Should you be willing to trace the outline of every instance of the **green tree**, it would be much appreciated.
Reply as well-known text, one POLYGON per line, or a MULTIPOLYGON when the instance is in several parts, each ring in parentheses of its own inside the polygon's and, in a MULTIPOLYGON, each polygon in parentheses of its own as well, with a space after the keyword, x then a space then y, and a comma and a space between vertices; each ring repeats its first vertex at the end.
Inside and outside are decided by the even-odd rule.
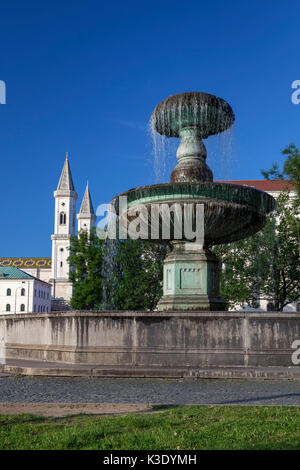
POLYGON ((80 232, 79 237, 73 237, 71 241, 69 260, 70 266, 70 280, 73 285, 73 293, 71 301, 71 307, 75 309, 85 310, 98 309, 103 300, 103 274, 102 269, 103 259, 102 250, 103 240, 97 236, 96 231, 92 230, 89 236, 85 231, 80 232))
POLYGON ((115 309, 120 310, 153 310, 162 295, 163 263, 164 259, 169 248, 167 244, 160 244, 138 239, 139 240, 132 240, 128 239, 119 243, 114 271, 112 300, 115 309))
POLYGON ((261 172, 265 179, 270 180, 287 180, 296 186, 297 191, 300 192, 300 150, 296 147, 294 143, 290 143, 281 153, 286 157, 282 170, 280 171, 277 163, 274 163, 269 171, 263 170, 261 172))
POLYGON ((70 305, 75 309, 89 310, 93 309, 100 310, 153 310, 162 294, 163 261, 169 248, 167 244, 158 244, 143 240, 103 240, 98 237, 94 230, 89 237, 86 232, 81 232, 79 236, 72 239, 69 258, 70 266, 70 279, 73 284, 73 294, 70 305))
POLYGON ((258 296, 264 298, 274 305, 274 311, 282 311, 285 306, 300 299, 300 271, 299 254, 300 230, 299 207, 291 203, 288 192, 283 192, 277 200, 278 212, 270 215, 264 228, 256 234, 248 238, 229 245, 223 245, 214 248, 214 252, 222 260, 223 268, 221 275, 221 293, 230 309, 236 304, 245 304, 252 307, 256 307, 258 296))
POLYGON ((279 171, 278 164, 273 164, 271 170, 262 172, 266 179, 280 179, 287 178, 295 185, 298 190, 295 198, 290 198, 288 190, 283 191, 277 199, 277 212, 270 215, 264 228, 256 234, 246 239, 227 245, 216 246, 213 250, 222 262, 221 285, 221 293, 229 309, 238 304, 244 304, 255 307, 259 296, 266 299, 274 305, 274 310, 281 311, 288 303, 300 301, 300 269, 299 256, 300 238, 299 181, 300 153, 294 144, 290 144, 282 153, 287 157, 283 167, 283 171, 279 171))

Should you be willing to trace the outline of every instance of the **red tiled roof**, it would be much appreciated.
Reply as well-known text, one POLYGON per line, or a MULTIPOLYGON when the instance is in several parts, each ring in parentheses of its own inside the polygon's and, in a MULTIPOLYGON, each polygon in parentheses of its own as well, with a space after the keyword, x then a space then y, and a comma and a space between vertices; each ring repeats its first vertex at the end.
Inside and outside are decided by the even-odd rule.
POLYGON ((233 184, 244 185, 256 188, 256 189, 264 191, 281 191, 286 188, 290 189, 291 190, 296 190, 295 186, 288 181, 284 180, 234 180, 232 181, 214 181, 217 182, 229 183, 233 184))

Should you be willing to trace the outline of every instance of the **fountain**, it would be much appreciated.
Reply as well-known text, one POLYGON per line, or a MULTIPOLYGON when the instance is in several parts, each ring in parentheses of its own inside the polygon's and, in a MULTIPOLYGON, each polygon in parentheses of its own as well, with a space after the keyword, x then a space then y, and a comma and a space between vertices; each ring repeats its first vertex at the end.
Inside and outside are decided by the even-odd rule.
POLYGON ((207 153, 203 140, 209 136, 223 132, 231 127, 235 119, 231 106, 222 99, 212 95, 200 92, 187 92, 168 97, 156 106, 150 119, 152 130, 167 137, 180 137, 181 141, 177 151, 178 163, 171 174, 171 182, 132 189, 115 197, 112 202, 118 216, 131 222, 134 218, 133 214, 139 214, 147 209, 147 238, 156 241, 170 241, 173 248, 165 260, 164 267, 163 296, 157 306, 158 310, 224 310, 224 303, 219 292, 219 261, 210 249, 214 245, 233 242, 249 236, 260 230, 265 223, 267 214, 275 209, 275 200, 268 194, 250 187, 224 183, 213 182, 213 174, 206 162, 207 153), (156 213, 160 216, 159 225, 160 229, 154 232, 150 229, 153 222, 151 215, 155 207, 164 205, 170 208, 170 233, 167 238, 162 236, 163 223, 161 208, 156 213), (177 234, 176 227, 178 223, 178 208, 181 216, 181 220, 190 220, 191 231, 195 239, 187 238, 185 232, 177 234), (197 216, 201 222, 202 237, 196 237, 197 216), (120 196, 128 198, 125 211, 120 209, 120 196))
MULTIPOLYGON (((298 367, 293 367, 295 337, 300 338, 300 314, 291 312, 270 312, 222 311, 224 303, 219 294, 219 262, 210 250, 213 245, 234 241, 251 235, 263 227, 267 214, 275 208, 275 200, 268 194, 250 187, 214 182, 212 172, 206 163, 206 151, 202 139, 230 128, 235 120, 230 105, 218 97, 198 92, 170 96, 156 107, 151 118, 152 128, 161 135, 180 137, 181 141, 177 153, 178 162, 171 175, 171 182, 132 189, 114 198, 112 203, 119 219, 119 235, 124 233, 124 221, 130 226, 131 222, 138 222, 143 236, 156 242, 170 242, 173 248, 164 261, 164 293, 155 311, 76 311, 10 315, 0 315, 0 338, 5 338, 5 355, 13 363, 2 366, 4 371, 29 374, 147 377, 201 377, 205 378, 234 377, 240 378, 263 377, 278 378, 278 371, 275 366, 280 366, 280 376, 299 377, 298 367), (171 217, 166 231, 165 220, 168 209, 171 217), (14 365, 14 359, 22 359, 21 364, 14 365), (70 364, 58 366, 54 361, 70 364), (24 360, 30 359, 30 367, 24 360)), ((111 246, 111 256, 115 252, 111 246)), ((133 237, 129 229, 127 234, 133 237)))

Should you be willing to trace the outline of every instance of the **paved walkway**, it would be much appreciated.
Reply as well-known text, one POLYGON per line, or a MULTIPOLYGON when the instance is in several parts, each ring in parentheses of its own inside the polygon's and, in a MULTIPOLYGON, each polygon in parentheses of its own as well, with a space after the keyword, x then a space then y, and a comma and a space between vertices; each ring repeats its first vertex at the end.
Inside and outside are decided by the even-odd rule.
POLYGON ((146 379, 78 377, 40 377, 0 376, 0 403, 104 403, 115 404, 119 403, 128 404, 200 404, 205 405, 209 404, 228 405, 295 405, 300 406, 300 382, 288 380, 257 380, 221 379, 216 380, 194 379, 146 379))
POLYGON ((300 379, 300 367, 286 368, 282 367, 256 368, 208 368, 189 370, 184 369, 175 371, 178 375, 174 375, 174 371, 136 368, 131 369, 104 367, 89 365, 78 365, 58 363, 48 363, 40 361, 8 360, 0 366, 0 410, 8 403, 22 404, 26 403, 44 404, 48 403, 65 404, 120 404, 143 405, 160 404, 167 405, 185 404, 250 405, 293 405, 300 406, 300 380, 290 380, 289 377, 300 379), (133 373, 140 378, 132 378, 133 373))

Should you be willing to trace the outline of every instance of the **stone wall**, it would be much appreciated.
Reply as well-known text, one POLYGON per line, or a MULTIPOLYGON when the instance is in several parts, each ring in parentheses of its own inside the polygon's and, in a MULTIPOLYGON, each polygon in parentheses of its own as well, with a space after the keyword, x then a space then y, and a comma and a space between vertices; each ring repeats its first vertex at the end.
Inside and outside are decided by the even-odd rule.
POLYGON ((187 367, 224 366, 292 366, 292 345, 295 340, 300 340, 300 314, 271 312, 264 313, 250 312, 87 312, 72 311, 68 312, 53 312, 48 314, 0 315, 0 338, 5 338, 6 358, 12 358, 94 364, 111 366, 146 367, 166 367, 170 368, 187 367))

